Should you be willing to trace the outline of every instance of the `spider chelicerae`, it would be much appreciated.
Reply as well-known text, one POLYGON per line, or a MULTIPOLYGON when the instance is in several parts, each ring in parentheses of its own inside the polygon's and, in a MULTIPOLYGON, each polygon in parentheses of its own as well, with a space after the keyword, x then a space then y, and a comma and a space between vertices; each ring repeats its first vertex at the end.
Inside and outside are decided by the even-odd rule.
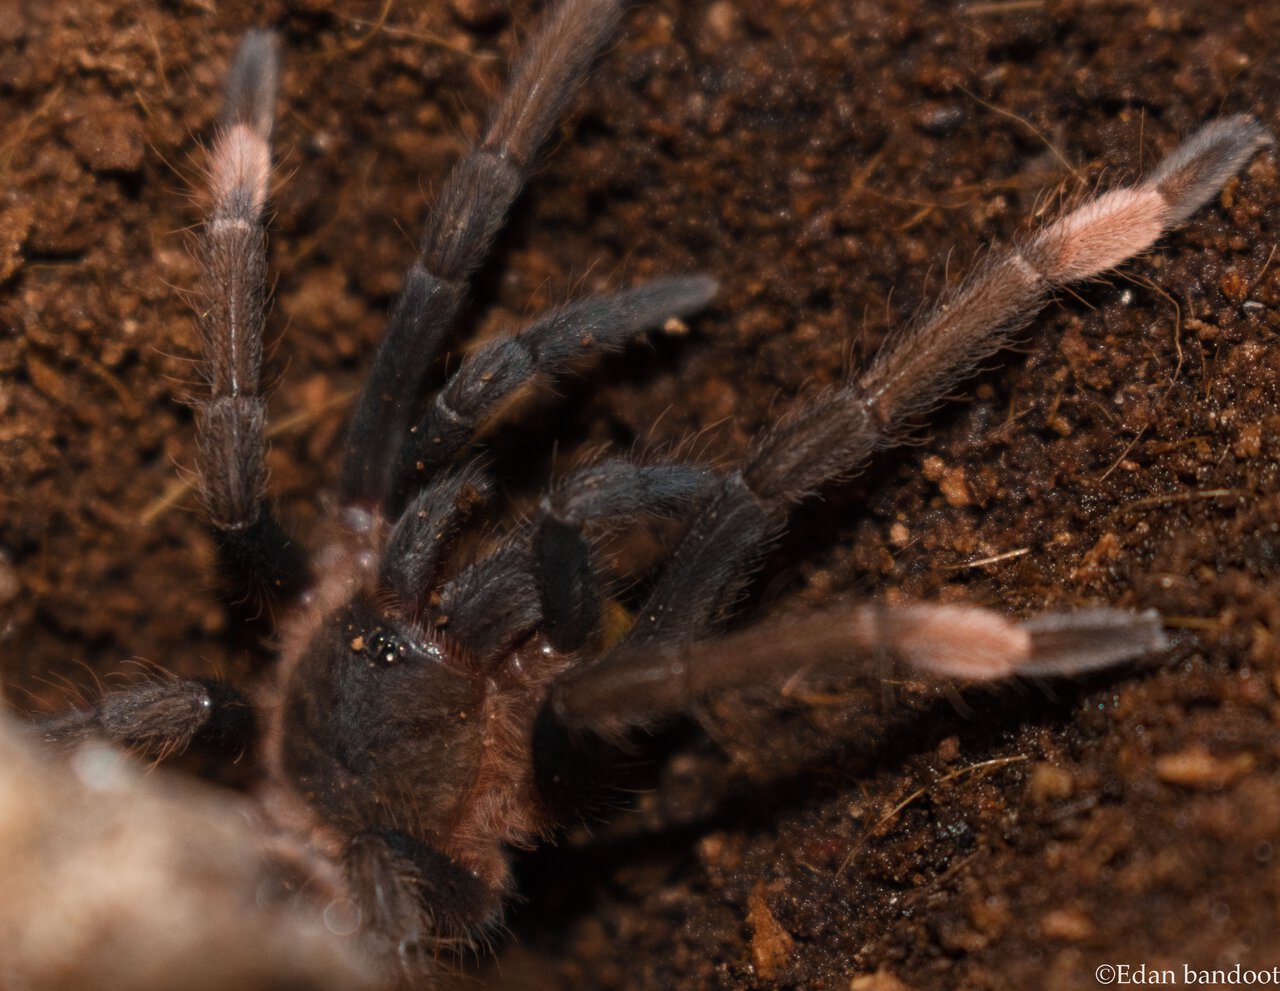
POLYGON ((1099 274, 1147 247, 1208 199, 1268 137, 1252 120, 1234 117, 1205 127, 1164 160, 1141 184, 1097 197, 980 266, 963 286, 897 336, 848 385, 804 398, 760 435, 735 470, 604 458, 563 478, 540 502, 530 521, 510 527, 473 561, 454 550, 497 500, 473 442, 529 381, 559 375, 593 352, 616 349, 709 303, 716 286, 707 276, 676 277, 569 304, 470 355, 432 397, 424 388, 465 299, 468 278, 484 256, 565 102, 615 28, 616 4, 571 0, 557 7, 531 41, 485 134, 445 183, 351 421, 334 510, 303 550, 276 522, 266 499, 261 368, 266 277, 263 234, 276 70, 275 40, 264 33, 248 37, 231 68, 226 114, 208 169, 214 207, 201 239, 200 321, 209 394, 198 403, 199 476, 225 570, 241 594, 265 598, 278 619, 279 663, 264 683, 245 691, 212 681, 154 680, 104 696, 94 707, 45 722, 45 735, 64 744, 95 735, 161 755, 201 738, 256 739, 262 777, 255 789, 282 865, 304 880, 309 896, 345 908, 373 956, 396 963, 410 980, 424 979, 440 950, 476 940, 499 919, 510 885, 507 848, 529 844, 554 828, 571 796, 562 772, 574 749, 671 716, 712 693, 762 681, 780 681, 800 668, 852 669, 888 655, 914 670, 967 679, 1083 671, 1154 651, 1162 642, 1156 618, 1101 608, 1014 622, 976 607, 844 604, 718 634, 761 557, 796 503, 857 470, 1015 331, 1057 287, 1099 274), (625 624, 601 587, 608 580, 597 550, 607 533, 655 517, 684 521, 683 533, 625 624))

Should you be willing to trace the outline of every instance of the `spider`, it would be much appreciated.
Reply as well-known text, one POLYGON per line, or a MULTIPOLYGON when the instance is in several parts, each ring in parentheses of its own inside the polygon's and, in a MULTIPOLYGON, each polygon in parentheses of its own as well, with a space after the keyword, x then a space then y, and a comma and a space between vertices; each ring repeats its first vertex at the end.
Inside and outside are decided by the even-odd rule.
POLYGON ((766 548, 780 533, 793 506, 863 466, 1017 330, 1055 289, 1111 269, 1196 211, 1269 137, 1243 116, 1206 125, 1135 186, 1100 195, 979 267, 966 283, 888 343, 867 369, 843 386, 805 398, 761 433, 737 468, 717 473, 699 465, 604 459, 568 475, 542 498, 528 523, 510 527, 473 561, 464 554, 470 527, 496 498, 475 441, 534 378, 555 378, 592 353, 622 348, 644 332, 693 315, 714 297, 715 282, 704 275, 670 278, 568 304, 469 355, 432 397, 424 390, 479 264, 566 102, 615 28, 617 5, 601 0, 565 0, 533 36, 484 135, 443 186, 349 425, 334 508, 305 553, 276 521, 266 497, 262 344, 266 282, 263 226, 277 67, 274 37, 260 32, 246 38, 228 74, 227 111, 208 169, 214 207, 203 232, 200 322, 208 394, 197 406, 201 492, 225 571, 241 594, 264 598, 277 618, 278 661, 270 677, 247 693, 219 681, 160 679, 105 695, 92 707, 44 722, 44 735, 61 745, 96 736, 162 756, 202 738, 255 742, 262 771, 256 792, 282 864, 299 874, 311 896, 351 912, 365 947, 411 982, 430 981, 431 961, 443 950, 475 942, 496 925, 511 888, 508 848, 529 845, 555 828, 567 798, 561 762, 591 735, 611 739, 683 711, 711 694, 813 668, 851 669, 889 654, 907 669, 960 679, 1076 673, 1157 651, 1163 643, 1157 618, 1102 608, 1013 622, 984 609, 935 605, 842 604, 720 634, 766 548), (623 623, 603 588, 602 539, 654 516, 685 526, 631 619, 623 623))

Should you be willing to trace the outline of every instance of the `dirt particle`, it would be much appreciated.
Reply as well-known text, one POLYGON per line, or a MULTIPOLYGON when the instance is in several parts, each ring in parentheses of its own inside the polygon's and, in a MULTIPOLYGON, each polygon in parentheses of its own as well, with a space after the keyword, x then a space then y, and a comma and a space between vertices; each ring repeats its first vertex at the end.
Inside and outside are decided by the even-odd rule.
POLYGON ((961 466, 946 470, 939 486, 940 490, 949 506, 959 508, 970 505, 973 501, 964 470, 961 466))
POLYGON ((975 900, 969 907, 969 916, 974 929, 988 940, 999 938, 1006 930, 1011 920, 1011 913, 1008 899, 996 895, 975 900))
POLYGON ((850 982, 848 991, 913 991, 910 987, 887 970, 881 969, 874 973, 855 976, 850 982))
POLYGON ((34 209, 28 204, 15 206, 0 212, 0 283, 4 282, 20 268, 22 263, 22 249, 30 232, 35 213, 34 209))
POLYGON ((1225 787, 1251 771, 1257 763, 1251 753, 1240 753, 1227 757, 1217 757, 1199 745, 1193 745, 1182 751, 1158 757, 1155 763, 1156 776, 1163 782, 1193 789, 1214 790, 1225 787))
POLYGON ((29 352, 25 357, 25 366, 27 374, 32 384, 49 399, 60 402, 64 400, 67 390, 67 382, 63 375, 54 367, 29 352))
POLYGON ((752 961, 759 975, 766 980, 776 980, 788 966, 795 948, 793 937, 778 921, 768 906, 763 883, 757 883, 749 895, 747 921, 752 931, 751 946, 752 961))
POLYGON ((968 484, 964 468, 959 466, 949 467, 938 456, 932 456, 925 459, 923 465, 923 473, 927 479, 937 484, 947 504, 954 508, 961 508, 972 504, 973 500, 968 484))
POLYGON ((1027 786, 1027 795, 1032 804, 1041 805, 1070 798, 1075 790, 1075 779, 1068 770, 1046 762, 1039 762, 1032 767, 1027 786))
POLYGON ((1053 910, 1047 913, 1041 920, 1039 928, 1042 937, 1070 942, 1078 942, 1089 938, 1096 931, 1092 921, 1084 911, 1075 907, 1053 910))
POLYGON ((106 98, 91 98, 80 102, 67 113, 72 119, 65 133, 66 139, 89 168, 95 171, 136 171, 141 165, 145 146, 143 125, 137 114, 106 98))
POLYGON ((699 846, 702 858, 707 865, 712 866, 717 865, 724 855, 725 845, 724 834, 714 833, 704 837, 699 846))
POLYGON ((1242 460, 1255 459, 1261 455, 1262 449, 1262 428, 1260 423, 1248 423, 1242 424, 1232 445, 1232 450, 1236 457, 1242 460))
POLYGON ((1224 295, 1232 302, 1238 305, 1247 297, 1250 287, 1249 281, 1238 270, 1233 268, 1224 273, 1219 280, 1219 286, 1224 295))
POLYGON ((27 15, 21 4, 5 4, 0 7, 0 42, 9 45, 14 45, 26 35, 28 28, 27 15))
POLYGON ((1113 530, 1102 534, 1091 549, 1083 555, 1080 563, 1072 573, 1073 580, 1088 579, 1096 579, 1104 577, 1107 565, 1119 559, 1123 553, 1123 546, 1117 534, 1113 530))
POLYGON ((704 17, 703 25, 708 35, 722 42, 732 41, 739 35, 741 17, 735 4, 720 0, 709 7, 704 17))
POLYGON ((450 0, 449 7, 454 16, 464 25, 471 28, 491 27, 500 20, 508 8, 502 0, 450 0))
POLYGON ((0 551, 0 606, 9 603, 18 595, 21 587, 18 577, 8 556, 0 551))

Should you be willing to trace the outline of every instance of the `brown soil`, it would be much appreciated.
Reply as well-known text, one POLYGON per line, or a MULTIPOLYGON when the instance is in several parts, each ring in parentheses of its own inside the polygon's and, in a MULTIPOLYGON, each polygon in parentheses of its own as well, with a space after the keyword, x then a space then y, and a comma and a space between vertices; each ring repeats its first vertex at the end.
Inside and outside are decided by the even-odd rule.
MULTIPOLYGON (((1213 206, 1118 278, 1066 296, 1024 334, 1026 354, 1010 355, 929 420, 916 446, 885 453, 864 477, 801 509, 758 586, 752 611, 822 602, 839 593, 981 602, 1021 612, 1094 601, 1160 610, 1176 643, 1156 664, 1067 686, 1023 686, 950 698, 902 687, 890 697, 798 684, 781 712, 755 699, 723 700, 645 749, 650 784, 632 812, 522 861, 525 895, 490 979, 514 987, 840 987, 880 969, 875 988, 1094 987, 1097 964, 1207 967, 1280 964, 1280 600, 1270 587, 1280 562, 1278 264, 1271 262, 1280 211, 1276 158, 1262 154, 1213 206)), ((185 674, 241 673, 254 653, 215 598, 212 551, 188 495, 165 501, 191 454, 192 316, 180 290, 195 279, 185 230, 200 214, 190 195, 229 51, 250 24, 276 25, 287 48, 272 248, 277 346, 272 481, 283 512, 303 534, 334 466, 344 395, 359 381, 435 184, 477 126, 533 11, 527 2, 392 3, 21 1, 0 4, 0 639, 8 694, 23 708, 58 704, 57 682, 91 683, 144 659, 185 674)), ((525 491, 586 447, 685 447, 726 462, 798 391, 831 383, 992 239, 1009 239, 1045 199, 1136 173, 1204 119, 1243 110, 1280 124, 1280 6, 1243 0, 1150 3, 1013 0, 957 6, 908 0, 666 0, 635 9, 479 281, 483 334, 568 295, 668 272, 707 270, 724 280, 720 300, 689 334, 608 362, 515 432, 548 459, 519 459, 525 491)))

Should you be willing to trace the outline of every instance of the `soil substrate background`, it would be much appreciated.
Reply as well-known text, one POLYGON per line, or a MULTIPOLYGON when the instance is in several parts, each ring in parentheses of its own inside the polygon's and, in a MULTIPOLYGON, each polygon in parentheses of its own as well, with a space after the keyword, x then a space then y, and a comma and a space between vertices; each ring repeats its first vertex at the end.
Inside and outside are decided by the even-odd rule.
MULTIPOLYGON (((1280 963, 1280 645, 1280 482, 1277 478, 1280 175, 1265 153, 1209 208, 1118 277, 1068 293, 916 433, 919 444, 883 453, 863 476, 800 508, 754 589, 745 616, 864 595, 982 603, 1017 613, 1103 602, 1162 612, 1175 646, 1154 664, 1069 684, 954 693, 793 683, 780 710, 756 694, 722 699, 642 747, 633 809, 520 861, 523 895, 488 981, 517 988, 844 987, 879 970, 873 988, 1093 987, 1096 964, 1280 963)), ((1280 126, 1280 7, 1248 1, 990 3, 704 0, 636 6, 478 280, 479 311, 457 343, 494 333, 565 297, 671 272, 714 272, 724 291, 686 337, 659 337, 572 380, 494 437, 495 463, 516 502, 599 446, 696 454, 727 465, 797 393, 834 383, 993 240, 1005 241, 1095 185, 1134 176, 1215 114, 1249 112, 1280 126)), ((145 659, 186 675, 247 672, 258 654, 216 600, 212 547, 187 496, 165 509, 164 497, 193 459, 192 415, 180 397, 193 388, 190 227, 200 215, 191 195, 229 52, 251 24, 276 26, 287 48, 272 240, 274 359, 272 481, 283 512, 303 534, 336 465, 344 405, 377 339, 431 195, 504 80, 504 61, 535 15, 528 2, 113 2, 0 4, 0 647, 6 688, 21 708, 59 705, 61 678, 84 685, 145 659)))

